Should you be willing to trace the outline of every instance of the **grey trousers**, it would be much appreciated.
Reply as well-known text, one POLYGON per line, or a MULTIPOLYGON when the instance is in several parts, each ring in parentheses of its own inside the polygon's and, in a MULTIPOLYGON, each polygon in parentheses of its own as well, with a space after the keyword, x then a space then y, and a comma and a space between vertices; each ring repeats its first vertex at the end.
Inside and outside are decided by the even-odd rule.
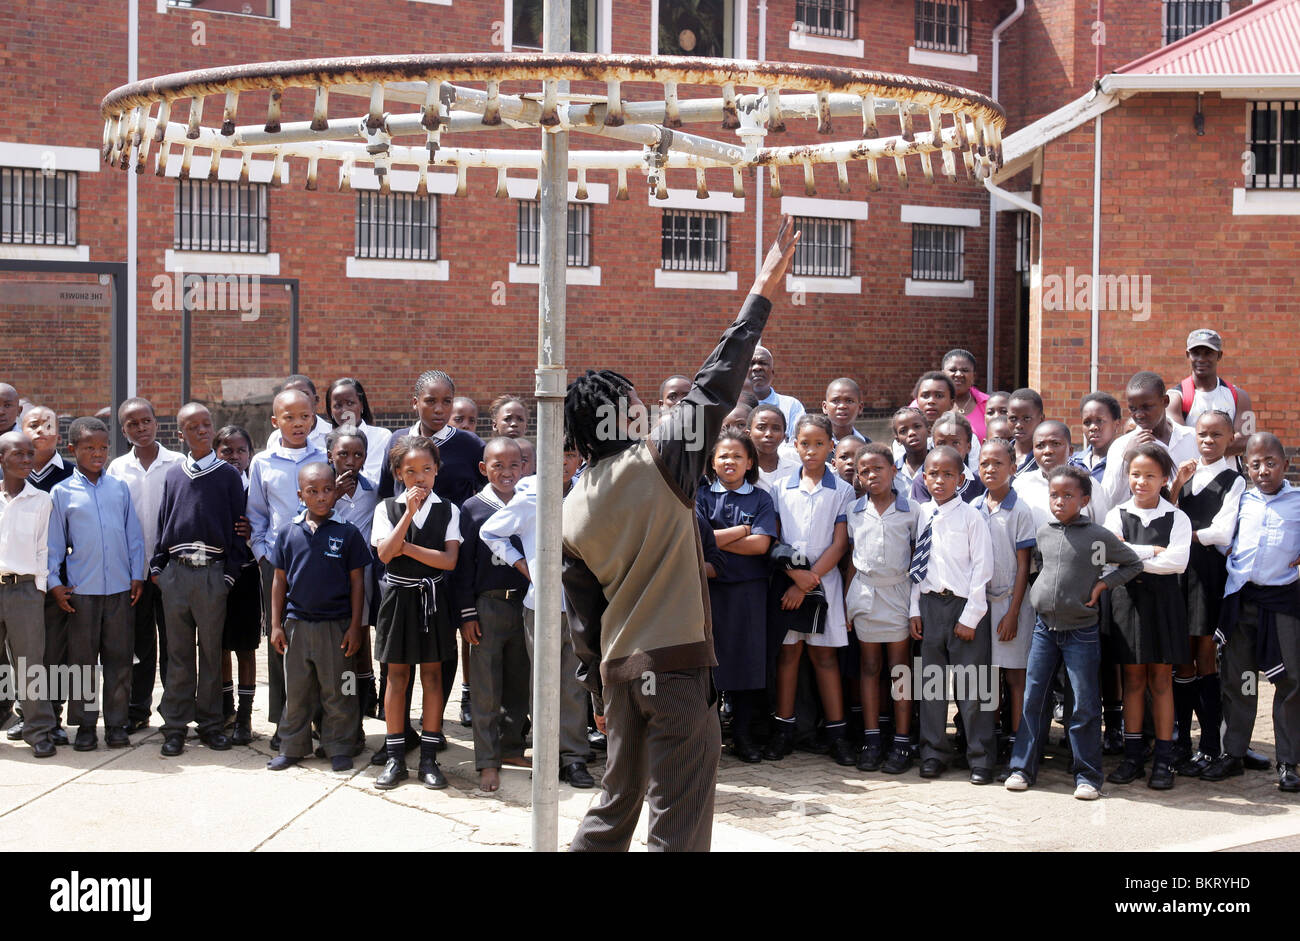
POLYGON ((69 726, 94 728, 98 722, 101 701, 105 727, 126 727, 129 719, 129 703, 134 635, 134 622, 129 590, 109 595, 70 595, 70 603, 75 611, 67 617, 68 665, 94 668, 97 662, 102 668, 97 690, 83 690, 83 696, 69 701, 69 726))
MULTIPOLYGON (((590 758, 590 748, 587 737, 587 716, 588 694, 577 678, 578 662, 573 646, 566 615, 561 614, 561 668, 559 717, 560 727, 559 755, 561 768, 576 762, 586 763, 590 758)), ((524 609, 524 625, 528 656, 531 664, 533 656, 535 611, 524 609)), ((531 696, 531 681, 528 689, 531 696)))
POLYGON ((654 673, 643 679, 604 687, 604 699, 608 741, 607 763, 600 796, 584 818, 569 848, 574 851, 625 851, 629 847, 644 799, 649 799, 649 851, 709 851, 721 735, 710 668, 702 667, 688 670, 654 673))
POLYGON ((14 684, 20 695, 18 701, 23 710, 23 740, 32 745, 45 740, 55 725, 48 685, 51 674, 46 670, 46 688, 42 690, 27 689, 31 667, 37 667, 39 672, 45 668, 44 593, 38 589, 32 580, 14 584, 0 584, 0 651, 7 646, 14 684), (31 692, 39 692, 37 698, 31 698, 31 692))
MULTIPOLYGON (((967 756, 971 769, 992 769, 996 758, 996 708, 984 708, 963 676, 978 684, 975 689, 985 688, 991 677, 991 628, 987 619, 981 621, 973 640, 964 642, 953 631, 968 599, 925 592, 920 596, 919 607, 923 623, 922 656, 923 681, 933 665, 947 667, 965 668, 955 680, 959 694, 966 685, 966 696, 955 701, 965 726, 967 739, 967 756)), ((923 695, 920 707, 921 759, 938 759, 946 765, 954 758, 946 733, 948 702, 946 682, 943 696, 923 695)))
POLYGON ((524 725, 529 712, 531 688, 530 646, 527 641, 524 623, 523 591, 516 589, 512 600, 501 597, 504 592, 478 594, 476 600, 481 636, 479 644, 472 647, 467 667, 468 678, 473 692, 471 706, 476 769, 501 768, 502 758, 521 757, 524 751, 524 725))
MULTIPOLYGON (((1257 711, 1257 686, 1267 681, 1258 671, 1256 641, 1259 624, 1259 609, 1256 603, 1242 600, 1238 623, 1221 655, 1222 701, 1226 728, 1222 744, 1227 755, 1244 758, 1250 743, 1257 711)), ((1277 614, 1277 633, 1286 675, 1274 685, 1273 718, 1277 763, 1300 763, 1300 619, 1283 614, 1277 614)))
POLYGON ((259 562, 262 579, 264 626, 267 633, 268 693, 268 718, 277 725, 282 719, 286 703, 286 687, 284 663, 284 657, 271 646, 269 637, 272 621, 272 606, 271 598, 275 567, 268 559, 264 558, 259 562))
POLYGON ((200 734, 220 732, 223 724, 222 689, 222 643, 228 591, 222 563, 193 569, 172 559, 159 576, 166 634, 167 667, 159 710, 164 733, 185 732, 191 722, 196 722, 200 734))
MULTIPOLYGON (((52 594, 47 592, 45 596, 44 609, 45 643, 45 663, 48 670, 68 665, 68 614, 59 607, 52 594)), ((56 690, 50 697, 55 727, 60 726, 67 690, 56 690)))
POLYGON ((360 704, 356 689, 353 657, 344 655, 341 645, 349 624, 348 619, 314 622, 284 618, 284 628, 288 645, 284 658, 284 675, 286 687, 286 704, 279 728, 281 754, 292 757, 305 757, 312 754, 312 723, 318 704, 321 711, 321 744, 327 756, 352 755, 355 747, 360 713, 360 704))

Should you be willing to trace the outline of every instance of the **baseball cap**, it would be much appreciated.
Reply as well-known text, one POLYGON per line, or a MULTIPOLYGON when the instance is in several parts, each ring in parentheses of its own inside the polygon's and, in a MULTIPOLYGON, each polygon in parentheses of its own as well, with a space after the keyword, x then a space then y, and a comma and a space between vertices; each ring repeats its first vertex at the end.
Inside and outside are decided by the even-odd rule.
POLYGON ((1223 349, 1221 337, 1216 331, 1205 328, 1200 328, 1190 332, 1187 338, 1186 349, 1190 351, 1196 347, 1207 347, 1219 352, 1223 349))

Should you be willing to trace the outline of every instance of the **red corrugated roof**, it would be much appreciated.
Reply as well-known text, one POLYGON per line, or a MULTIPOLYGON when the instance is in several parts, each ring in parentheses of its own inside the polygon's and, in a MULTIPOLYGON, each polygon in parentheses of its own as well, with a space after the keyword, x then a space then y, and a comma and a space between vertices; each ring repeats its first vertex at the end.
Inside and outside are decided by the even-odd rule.
POLYGON ((1214 24, 1117 69, 1120 74, 1180 75, 1300 75, 1300 0, 1264 0, 1247 7, 1214 24))

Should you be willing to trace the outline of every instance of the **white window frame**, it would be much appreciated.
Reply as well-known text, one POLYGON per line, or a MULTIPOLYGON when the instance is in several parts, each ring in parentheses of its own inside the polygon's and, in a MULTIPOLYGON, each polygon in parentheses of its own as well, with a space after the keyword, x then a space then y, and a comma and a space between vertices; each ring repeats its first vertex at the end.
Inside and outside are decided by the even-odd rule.
MULTIPOLYGON (((223 16, 227 15, 250 19, 278 22, 279 27, 286 29, 291 28, 291 15, 290 11, 292 0, 277 0, 277 16, 273 19, 255 14, 245 14, 228 11, 206 9, 201 7, 191 8, 170 6, 167 0, 156 0, 156 9, 159 14, 166 14, 174 10, 179 13, 202 13, 223 16)), ((439 0, 431 0, 432 3, 439 0)))
MULTIPOLYGON (((828 218, 867 222, 869 214, 869 204, 864 201, 791 196, 784 196, 781 200, 781 215, 828 218)), ((817 294, 861 294, 861 276, 837 277, 827 277, 796 275, 791 273, 786 276, 786 290, 792 293, 817 294)))
MULTIPOLYGON (((677 288, 707 290, 736 290, 738 283, 738 273, 734 270, 712 271, 665 269, 661 266, 654 269, 655 288, 677 288)), ((730 214, 728 210, 703 205, 706 200, 697 200, 699 204, 690 206, 671 205, 666 201, 658 201, 660 209, 669 210, 707 212, 721 214, 728 228, 719 243, 725 247, 730 233, 730 214)), ((727 246, 726 247, 728 264, 735 259, 727 246)))
MULTIPOLYGON (((733 26, 731 32, 732 48, 731 59, 749 59, 747 45, 748 0, 726 0, 730 5, 733 26)), ((651 55, 658 55, 659 19, 659 5, 670 0, 651 0, 650 33, 650 41, 649 50, 651 55)))
MULTIPOLYGON (((607 54, 612 51, 612 0, 596 0, 597 35, 596 40, 596 53, 607 54)), ((503 0, 503 51, 508 52, 514 51, 513 42, 513 14, 514 0, 503 0)), ((442 0, 418 0, 418 2, 442 2, 442 0)))
MULTIPOLYGON (((48 169, 80 173, 98 173, 103 165, 102 158, 97 148, 76 147, 0 141, 0 166, 24 169, 48 169)), ((11 260, 59 261, 90 261, 89 245, 81 243, 82 229, 81 220, 77 219, 78 245, 46 245, 7 243, 0 245, 0 259, 11 260)), ((81 181, 79 177, 77 185, 80 193, 81 181)))

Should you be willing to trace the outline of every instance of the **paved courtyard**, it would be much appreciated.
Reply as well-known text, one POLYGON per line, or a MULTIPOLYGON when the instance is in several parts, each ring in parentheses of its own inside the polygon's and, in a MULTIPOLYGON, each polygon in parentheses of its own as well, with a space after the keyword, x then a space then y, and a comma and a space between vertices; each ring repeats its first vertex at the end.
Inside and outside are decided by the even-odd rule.
MULTIPOLYGON (((89 753, 61 748, 56 758, 37 761, 26 746, 0 739, 0 850, 246 850, 524 850, 530 846, 529 771, 506 768, 499 793, 478 792, 470 731, 460 725, 454 699, 444 725, 450 748, 440 759, 452 785, 439 793, 411 783, 384 793, 372 787, 378 770, 361 763, 353 773, 335 774, 315 758, 283 773, 265 772, 272 729, 265 718, 265 686, 258 691, 254 744, 224 752, 211 752, 192 738, 183 757, 162 759, 158 728, 136 733, 129 749, 89 753)), ((1076 802, 1061 758, 1048 759, 1035 789, 1019 794, 968 784, 964 772, 953 771, 938 780, 921 780, 915 770, 899 778, 837 767, 826 757, 797 753, 780 762, 748 765, 724 754, 718 780, 713 848, 726 851, 873 850, 1284 850, 1300 844, 1300 796, 1279 793, 1272 772, 1254 772, 1218 785, 1180 778, 1173 792, 1157 793, 1140 785, 1108 786, 1102 801, 1076 802)), ((560 837, 566 843, 599 790, 578 791, 561 784, 560 837)), ((1271 688, 1262 690, 1254 747, 1272 757, 1271 688)), ((366 729, 372 749, 382 741, 382 723, 367 719, 366 729)), ((644 819, 633 849, 644 849, 644 819)), ((604 764, 598 759, 590 768, 598 779, 604 764)))

